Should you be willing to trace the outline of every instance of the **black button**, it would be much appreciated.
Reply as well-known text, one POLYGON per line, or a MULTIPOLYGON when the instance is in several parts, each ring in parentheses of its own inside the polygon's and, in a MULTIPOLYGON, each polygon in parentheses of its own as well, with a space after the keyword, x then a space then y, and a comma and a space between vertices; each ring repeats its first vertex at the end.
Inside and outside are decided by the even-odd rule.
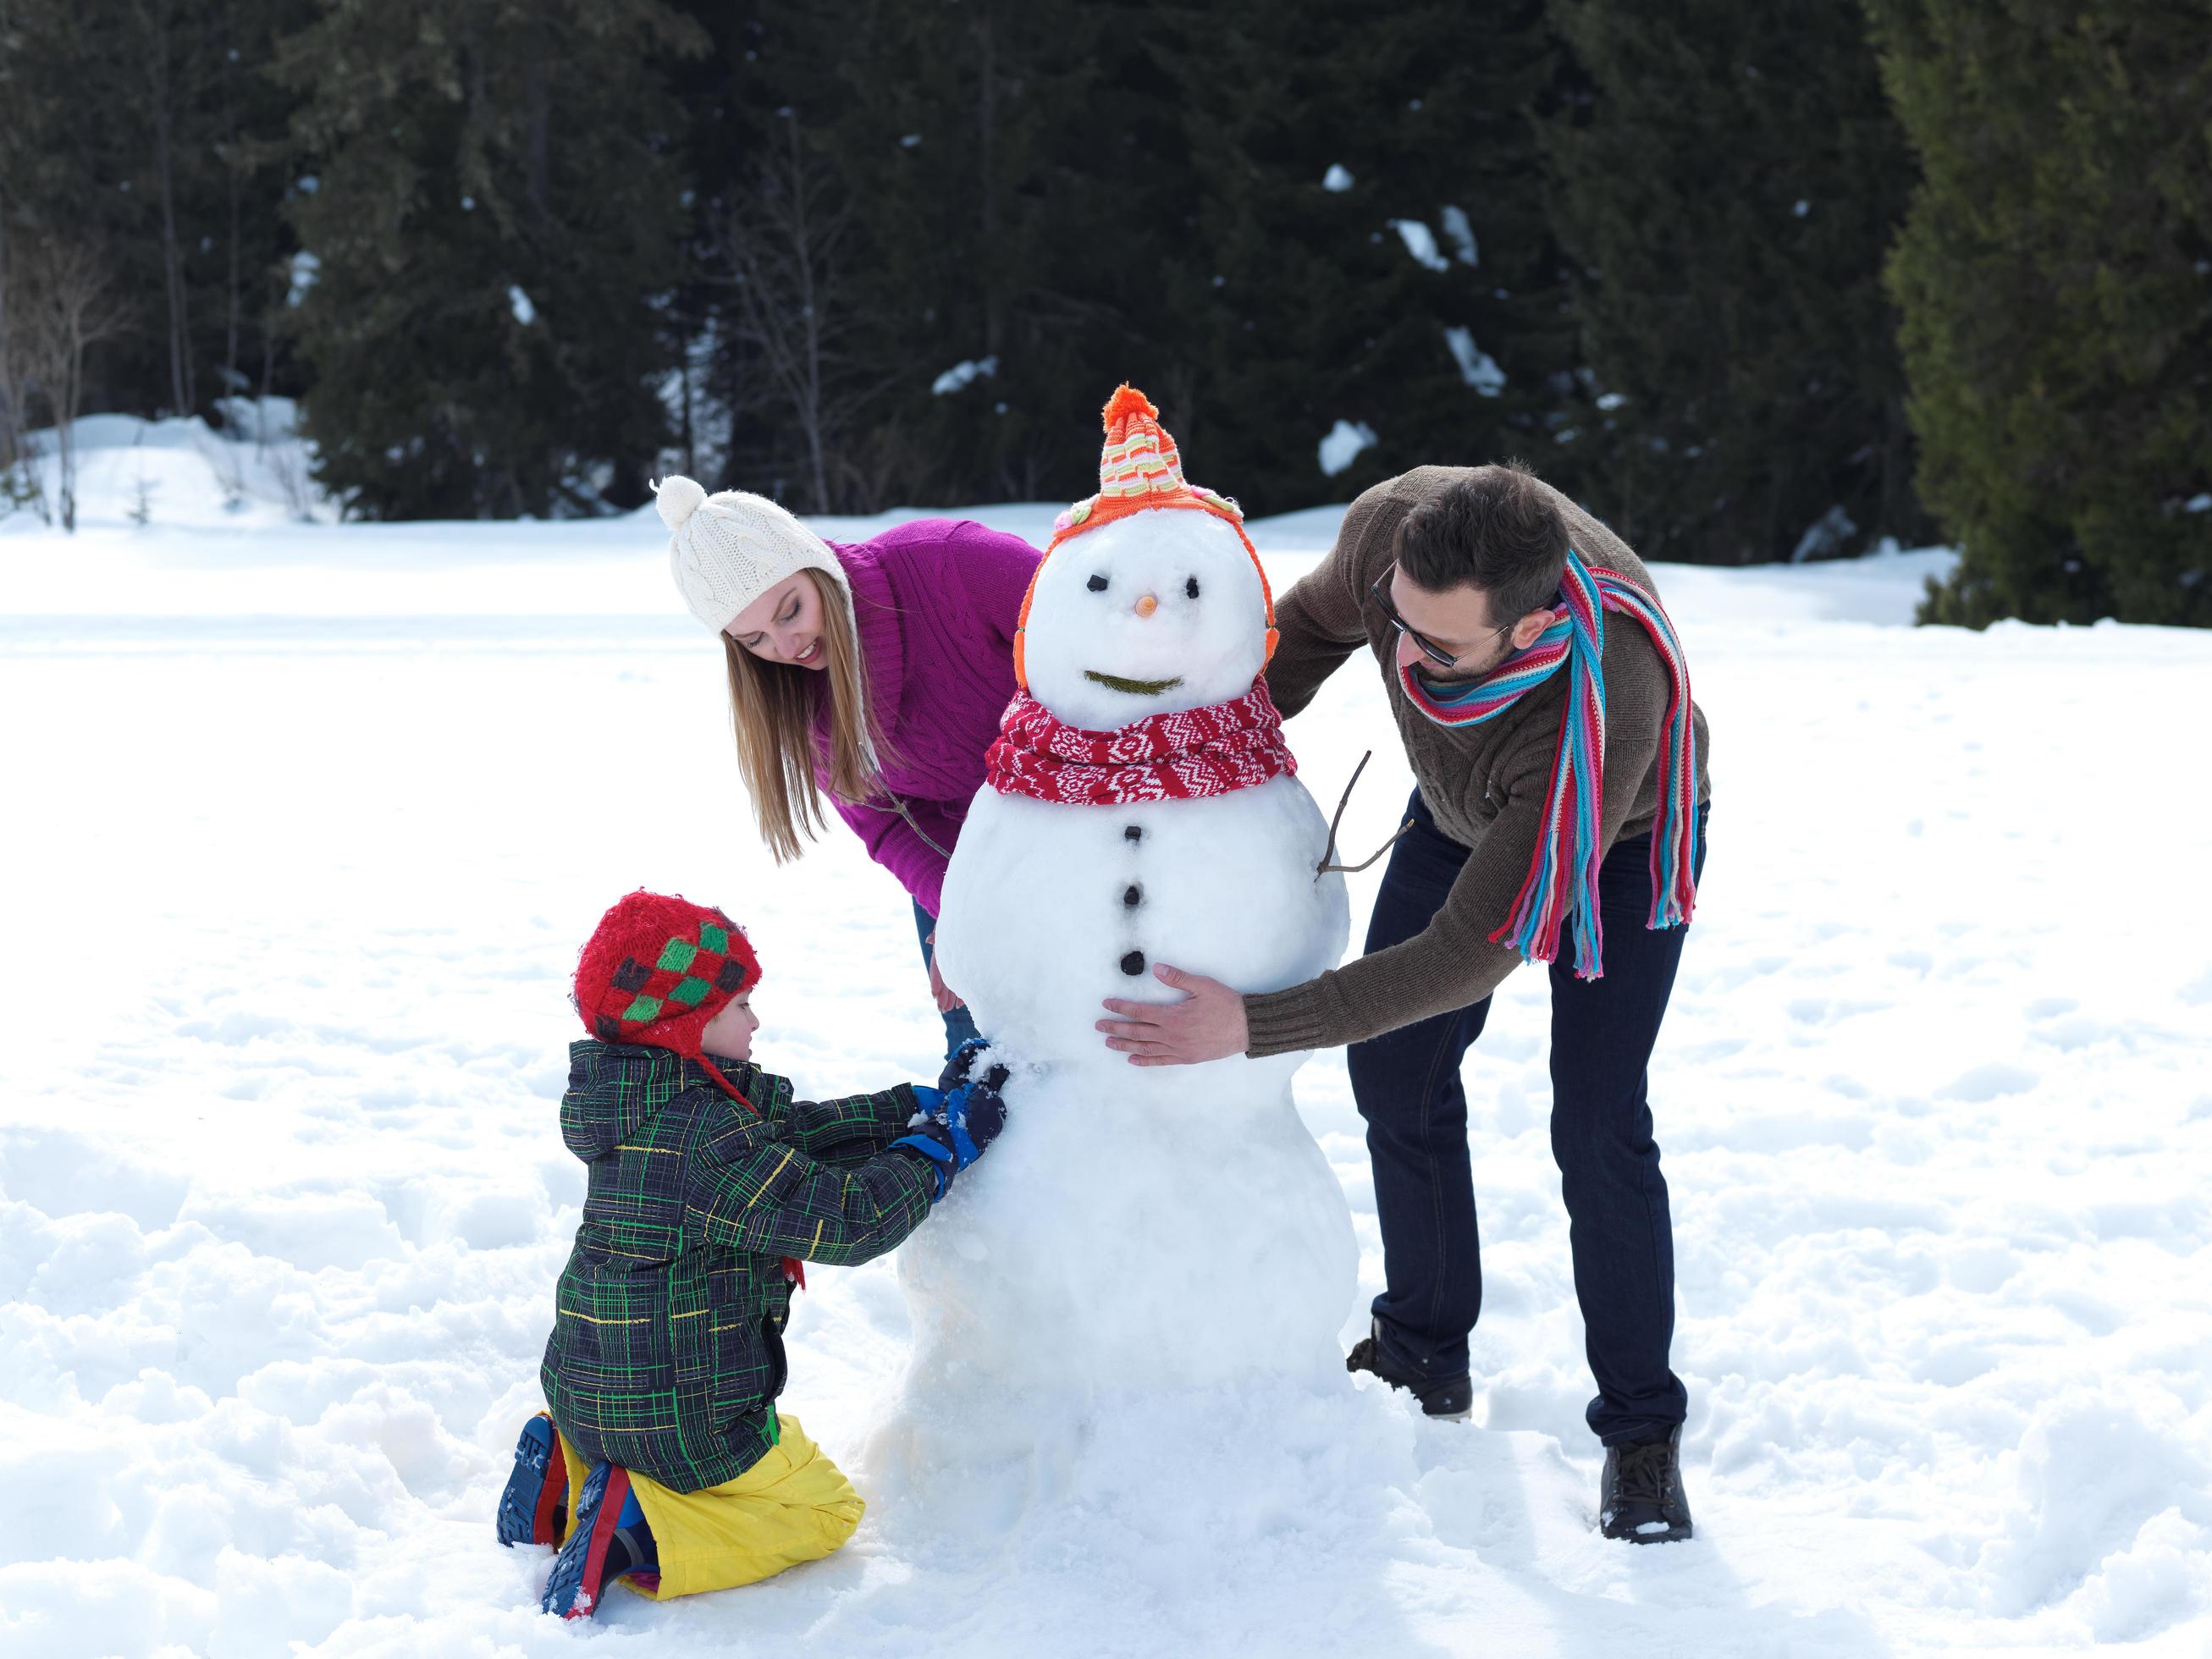
POLYGON ((1125 840, 1133 843, 1141 841, 1144 832, 1140 825, 1134 824, 1127 825, 1124 831, 1125 840))
POLYGON ((1133 976, 1140 975, 1146 970, 1146 957, 1141 951, 1131 951, 1121 959, 1120 966, 1125 975, 1133 976))
POLYGON ((1138 884, 1133 884, 1125 889, 1121 900, 1126 908, 1134 908, 1139 903, 1142 896, 1140 888, 1138 884))

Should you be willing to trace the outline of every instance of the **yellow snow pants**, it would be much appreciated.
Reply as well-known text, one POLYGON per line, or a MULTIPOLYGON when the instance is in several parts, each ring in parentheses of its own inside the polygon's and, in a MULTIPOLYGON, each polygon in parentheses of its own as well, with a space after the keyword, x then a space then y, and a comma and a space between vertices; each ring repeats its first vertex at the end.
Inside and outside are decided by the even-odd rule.
MULTIPOLYGON (((789 1415, 780 1415, 781 1438, 752 1468, 729 1482, 683 1494, 632 1470, 629 1478, 656 1544, 660 1570, 657 1587, 626 1577, 618 1582, 653 1600, 736 1587, 765 1579, 796 1565, 829 1556, 847 1541, 859 1524, 866 1506, 844 1474, 789 1415)), ((591 1468, 562 1435, 559 1443, 572 1495, 580 1492, 591 1468)))

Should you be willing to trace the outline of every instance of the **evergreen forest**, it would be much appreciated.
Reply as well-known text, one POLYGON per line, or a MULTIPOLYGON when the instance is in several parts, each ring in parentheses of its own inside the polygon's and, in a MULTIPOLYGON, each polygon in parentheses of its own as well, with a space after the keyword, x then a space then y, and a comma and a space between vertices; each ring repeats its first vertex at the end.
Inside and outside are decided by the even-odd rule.
POLYGON ((771 495, 802 514, 1076 497, 1092 487, 1100 404, 1125 379, 1153 396, 1198 478, 1266 514, 1342 500, 1412 465, 1521 458, 1652 558, 1728 564, 1838 557, 1944 539, 1963 551, 1928 621, 2212 621, 2212 0, 0 0, 0 507, 27 433, 95 410, 234 420, 259 396, 298 398, 321 484, 361 519, 556 516, 634 509, 665 471, 771 495))

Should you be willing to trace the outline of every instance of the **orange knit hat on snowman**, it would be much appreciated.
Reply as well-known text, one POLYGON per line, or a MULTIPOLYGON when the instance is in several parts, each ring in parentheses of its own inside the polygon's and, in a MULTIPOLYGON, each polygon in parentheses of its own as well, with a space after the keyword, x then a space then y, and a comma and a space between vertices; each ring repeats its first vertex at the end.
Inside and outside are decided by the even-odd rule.
MULTIPOLYGON (((1103 410, 1104 440, 1100 463, 1098 492, 1061 513, 1036 574, 1063 543, 1081 533, 1150 509, 1185 509, 1206 512, 1231 525, 1258 572, 1266 610, 1266 660, 1271 660, 1278 641, 1271 585, 1243 526, 1242 510, 1233 500, 1187 483, 1176 441, 1159 423, 1158 408, 1142 393, 1125 382, 1117 388, 1103 410)), ((1034 575, 1022 605, 1012 646, 1017 684, 1027 690, 1024 641, 1037 580, 1034 575)))

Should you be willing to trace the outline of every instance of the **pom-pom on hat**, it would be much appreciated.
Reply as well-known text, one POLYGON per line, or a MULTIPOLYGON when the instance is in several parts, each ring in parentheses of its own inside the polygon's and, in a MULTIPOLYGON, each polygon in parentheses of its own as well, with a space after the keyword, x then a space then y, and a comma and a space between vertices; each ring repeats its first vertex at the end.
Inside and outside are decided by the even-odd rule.
MULTIPOLYGON (((624 896, 605 913, 581 952, 574 980, 574 1002, 587 1030, 599 1041, 659 1046, 694 1060, 702 1059, 702 1033, 725 1005, 750 989, 761 977, 757 957, 743 933, 721 911, 675 897, 639 890, 624 896)), ((734 1095, 736 1091, 716 1073, 716 1080, 734 1095)))
POLYGON ((687 606, 696 618, 719 634, 750 605, 778 583, 803 568, 819 569, 833 578, 843 599, 848 622, 854 614, 848 580, 830 545, 777 502, 743 491, 722 491, 710 495, 692 478, 672 475, 654 485, 657 510, 671 532, 671 571, 687 606))
MULTIPOLYGON (((1158 422, 1157 407, 1141 392, 1125 382, 1117 387, 1103 410, 1103 437, 1097 495, 1075 503, 1056 518, 1046 558, 1073 537, 1140 512, 1157 509, 1187 509, 1206 512, 1231 525, 1260 576, 1267 620, 1266 659, 1272 659, 1278 641, 1270 583, 1243 526, 1242 508, 1231 499, 1187 483, 1176 443, 1158 422)), ((1037 581, 1034 575, 1022 607, 1014 642, 1014 666, 1018 683, 1027 690, 1024 645, 1027 623, 1037 581)))

